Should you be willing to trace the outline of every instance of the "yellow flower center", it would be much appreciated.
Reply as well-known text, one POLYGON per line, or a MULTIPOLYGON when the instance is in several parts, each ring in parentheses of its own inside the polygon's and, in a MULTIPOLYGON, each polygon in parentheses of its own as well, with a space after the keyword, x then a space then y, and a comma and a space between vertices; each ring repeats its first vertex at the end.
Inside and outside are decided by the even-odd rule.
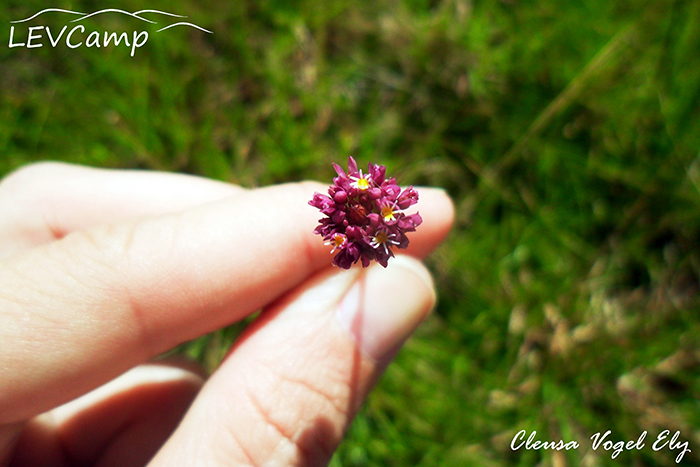
POLYGON ((368 179, 364 177, 362 177, 357 180, 357 188, 362 191, 366 191, 370 188, 370 184, 368 179))
POLYGON ((363 175, 361 169, 358 176, 353 175, 349 177, 354 181, 351 186, 358 189, 363 192, 368 190, 371 186, 371 178, 370 174, 363 175))
POLYGON ((383 245, 388 239, 388 235, 385 231, 380 231, 375 235, 374 239, 377 244, 383 245))
POLYGON ((336 248, 341 247, 345 242, 346 241, 345 237, 340 234, 336 234, 333 239, 332 243, 335 249, 336 248))
POLYGON ((395 217, 394 212, 392 206, 388 205, 381 208, 381 215, 384 219, 386 221, 394 221, 395 217))

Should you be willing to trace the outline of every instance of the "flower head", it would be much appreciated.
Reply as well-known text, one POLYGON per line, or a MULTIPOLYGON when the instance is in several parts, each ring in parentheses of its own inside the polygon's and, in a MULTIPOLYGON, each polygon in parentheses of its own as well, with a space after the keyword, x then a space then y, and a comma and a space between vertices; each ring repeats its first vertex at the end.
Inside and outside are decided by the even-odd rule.
POLYGON ((411 186, 402 191, 393 178, 386 178, 386 167, 370 163, 366 173, 358 169, 356 161, 349 156, 347 173, 337 164, 333 164, 338 176, 334 178, 327 195, 315 193, 309 204, 317 208, 325 216, 313 232, 322 236, 326 245, 332 246, 331 253, 335 253, 333 263, 341 268, 348 269, 360 260, 364 268, 373 260, 386 267, 390 257, 394 256, 392 248, 405 249, 409 243, 406 233, 414 231, 422 223, 422 219, 418 213, 408 215, 404 211, 418 202, 418 192, 411 186))

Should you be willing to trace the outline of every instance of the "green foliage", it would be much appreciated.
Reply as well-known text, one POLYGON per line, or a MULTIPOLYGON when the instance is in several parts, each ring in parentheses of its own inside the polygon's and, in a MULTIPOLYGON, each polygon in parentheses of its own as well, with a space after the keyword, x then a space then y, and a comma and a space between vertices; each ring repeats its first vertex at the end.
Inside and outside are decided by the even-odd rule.
MULTIPOLYGON (((329 164, 351 154, 361 162, 382 162, 405 183, 439 185, 451 192, 457 207, 456 227, 448 240, 428 261, 439 284, 439 308, 392 365, 353 426, 332 465, 500 465, 674 465, 675 453, 649 449, 661 429, 680 430, 694 452, 683 459, 686 466, 699 464, 700 328, 698 293, 700 224, 700 4, 686 0, 607 2, 599 0, 521 2, 488 0, 399 1, 281 1, 191 2, 122 0, 117 7, 132 11, 148 7, 188 15, 190 21, 214 31, 210 35, 186 28, 155 34, 131 57, 125 48, 0 48, 0 175, 36 159, 52 159, 105 167, 146 168, 194 173, 251 186, 309 178, 328 180, 333 175, 329 164), (582 445, 577 451, 511 451, 509 442, 520 429, 538 432, 544 440, 576 440, 582 445), (589 451, 591 434, 611 429, 613 439, 635 440, 648 429, 647 448, 612 459, 608 450, 589 451)), ((185 349, 213 366, 238 331, 224 330, 185 349)), ((35 1, 11 2, 0 11, 4 43, 11 20, 27 17, 45 6, 35 1)), ((87 0, 51 5, 87 11, 96 7, 87 0)), ((125 19, 114 18, 113 28, 135 27, 125 19)))

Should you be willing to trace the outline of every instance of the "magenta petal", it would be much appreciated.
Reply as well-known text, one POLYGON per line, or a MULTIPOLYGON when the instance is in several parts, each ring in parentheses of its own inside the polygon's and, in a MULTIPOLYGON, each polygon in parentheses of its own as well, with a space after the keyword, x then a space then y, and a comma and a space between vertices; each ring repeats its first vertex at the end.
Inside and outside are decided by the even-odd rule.
POLYGON ((345 217, 345 213, 342 211, 334 211, 331 216, 331 220, 333 224, 340 224, 344 221, 345 217))
POLYGON ((359 174, 359 172, 358 167, 356 162, 352 156, 348 156, 348 174, 359 174))
POLYGON ((386 167, 381 165, 376 165, 372 164, 369 173, 371 174, 372 178, 377 185, 381 185, 385 180, 386 167))
POLYGON ((333 166, 338 175, 339 176, 343 178, 347 177, 346 173, 345 172, 341 166, 335 163, 333 163, 333 166))
POLYGON ((397 225, 400 230, 407 232, 415 231, 415 228, 422 223, 422 217, 417 213, 412 215, 403 217, 399 219, 397 225))
POLYGON ((335 202, 339 204, 343 204, 347 202, 348 197, 346 192, 342 190, 338 190, 334 195, 333 198, 335 202))
POLYGON ((394 202, 398 197, 400 193, 401 189, 398 185, 385 183, 382 187, 382 192, 385 197, 394 202))
POLYGON ((416 213, 410 216, 406 216, 411 218, 413 218, 412 219, 414 226, 415 227, 420 226, 418 225, 422 224, 423 220, 419 213, 416 213))
POLYGON ((361 257, 362 261, 362 266, 366 268, 367 267, 371 264, 370 263, 373 258, 368 255, 364 255, 361 257))
POLYGON ((406 209, 412 205, 418 203, 418 193, 413 187, 409 187, 399 195, 397 200, 398 204, 401 209, 406 209))

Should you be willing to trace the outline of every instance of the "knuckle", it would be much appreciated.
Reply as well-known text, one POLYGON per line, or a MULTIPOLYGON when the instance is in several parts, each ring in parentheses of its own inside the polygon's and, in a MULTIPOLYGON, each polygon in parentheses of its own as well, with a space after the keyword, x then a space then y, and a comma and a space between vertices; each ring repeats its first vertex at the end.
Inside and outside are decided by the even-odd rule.
POLYGON ((103 225, 97 228, 82 230, 76 230, 65 237, 65 242, 60 243, 68 249, 69 253, 79 254, 83 258, 90 258, 95 262, 107 267, 114 267, 117 257, 122 256, 125 249, 124 245, 128 236, 123 226, 103 225))
POLYGON ((113 225, 105 224, 93 229, 79 230, 70 233, 59 241, 49 245, 48 253, 57 274, 63 275, 66 279, 72 276, 74 285, 90 295, 98 293, 111 300, 119 300, 124 298, 127 281, 130 258, 130 244, 134 227, 128 224, 113 225))
POLYGON ((3 194, 14 193, 31 193, 36 192, 36 188, 41 186, 48 176, 52 176, 58 171, 65 170, 68 165, 64 163, 54 162, 36 162, 21 167, 10 173, 0 181, 0 190, 3 194))
POLYGON ((53 162, 40 162, 23 166, 0 180, 0 250, 0 256, 7 257, 36 244, 62 237, 64 233, 54 217, 51 206, 59 203, 55 189, 56 180, 64 180, 67 172, 74 170, 69 164, 53 162))
POLYGON ((62 250, 58 253, 68 261, 55 261, 56 264, 65 264, 62 272, 64 277, 73 277, 75 285, 85 290, 85 296, 100 295, 95 299, 107 304, 106 313, 114 313, 115 306, 120 309, 131 330, 130 338, 134 343, 134 347, 142 350, 145 355, 151 356, 158 353, 159 345, 152 333, 147 319, 148 310, 144 308, 142 298, 134 290, 138 289, 137 281, 132 280, 134 256, 133 246, 134 236, 138 235, 139 223, 129 223, 113 224, 106 224, 93 229, 72 232, 61 241, 53 245, 62 250))
POLYGON ((3 227, 6 231, 37 221, 37 217, 41 218, 47 204, 54 201, 56 193, 51 191, 51 181, 60 176, 68 168, 68 164, 53 162, 38 162, 21 167, 0 180, 0 216, 3 227))

